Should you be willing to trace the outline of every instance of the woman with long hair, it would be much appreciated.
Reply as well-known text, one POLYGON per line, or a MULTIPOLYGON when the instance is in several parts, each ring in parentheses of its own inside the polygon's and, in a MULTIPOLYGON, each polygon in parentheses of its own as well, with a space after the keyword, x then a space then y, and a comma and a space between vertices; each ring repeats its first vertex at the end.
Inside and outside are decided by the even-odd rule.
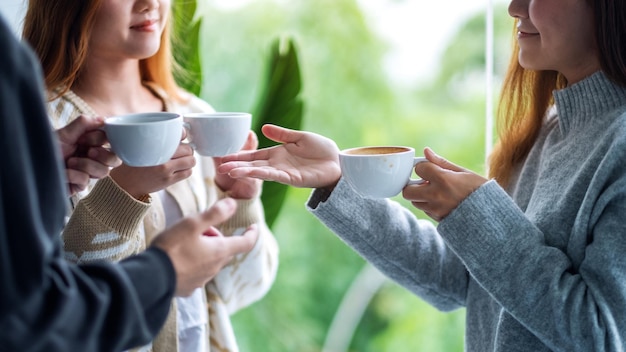
POLYGON ((266 125, 262 133, 282 145, 257 151, 242 152, 227 157, 217 171, 235 177, 255 177, 314 189, 306 207, 351 247, 391 278, 443 311, 466 307, 466 350, 471 351, 623 351, 626 346, 626 223, 622 220, 626 210, 626 6, 622 0, 511 0, 508 10, 515 22, 515 44, 512 60, 503 87, 499 112, 500 140, 489 161, 489 179, 453 164, 425 148, 426 162, 417 164, 415 171, 426 183, 405 186, 402 196, 439 223, 420 220, 398 203, 387 199, 364 199, 356 194, 341 176, 336 143, 316 134, 266 125))
MULTIPOLYGON (((101 259, 118 260, 145 249, 155 234, 184 216, 206 209, 219 199, 229 197, 237 200, 238 205, 236 214, 218 229, 227 237, 243 228, 257 228, 259 238, 254 249, 246 255, 237 256, 203 289, 196 290, 191 296, 176 298, 168 320, 157 338, 142 350, 176 352, 237 351, 238 347, 230 320, 230 314, 262 298, 275 280, 278 260, 277 243, 264 221, 263 209, 259 198, 262 181, 250 179, 241 180, 215 174, 215 164, 220 160, 196 156, 188 144, 182 142, 171 160, 162 165, 151 167, 133 167, 122 165, 111 170, 109 176, 95 182, 86 190, 72 197, 73 211, 62 234, 67 258, 78 263, 101 259)), ((23 37, 34 49, 40 58, 50 99, 48 106, 51 122, 58 129, 80 116, 110 116, 142 112, 167 111, 181 114, 214 111, 209 104, 179 87, 174 79, 172 71, 174 67, 170 46, 170 0, 96 0, 92 1, 30 0, 24 24, 23 37)), ((244 149, 255 149, 258 143, 254 132, 250 133, 244 149)))

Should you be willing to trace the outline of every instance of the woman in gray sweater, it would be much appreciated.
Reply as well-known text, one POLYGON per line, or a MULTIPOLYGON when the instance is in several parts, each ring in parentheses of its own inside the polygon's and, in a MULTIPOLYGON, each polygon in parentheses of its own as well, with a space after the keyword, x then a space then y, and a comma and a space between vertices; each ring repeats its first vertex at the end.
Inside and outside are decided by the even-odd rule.
POLYGON ((417 164, 416 173, 428 182, 405 187, 402 195, 440 223, 435 227, 430 222, 417 220, 407 209, 389 199, 365 199, 358 196, 341 177, 336 143, 313 133, 264 126, 266 136, 283 144, 260 151, 228 157, 229 162, 218 169, 235 177, 251 176, 314 189, 306 207, 357 252, 391 278, 443 311, 466 307, 466 350, 471 351, 626 351, 626 220, 626 98, 626 4, 619 0, 512 0, 508 9, 517 27, 515 51, 504 85, 498 117, 502 127, 497 146, 489 161, 489 179, 449 163, 426 148, 425 155, 430 162, 417 164))

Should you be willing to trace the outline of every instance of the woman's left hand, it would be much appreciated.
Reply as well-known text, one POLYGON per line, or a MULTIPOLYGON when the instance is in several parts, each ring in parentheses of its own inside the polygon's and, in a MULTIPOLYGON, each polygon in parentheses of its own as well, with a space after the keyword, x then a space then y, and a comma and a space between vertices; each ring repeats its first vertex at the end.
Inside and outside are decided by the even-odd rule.
MULTIPOLYGON (((230 197, 236 199, 251 199, 259 195, 260 193, 263 181, 259 179, 246 177, 242 178, 232 178, 226 174, 216 173, 215 180, 216 185, 230 197)), ((254 131, 250 131, 247 140, 241 150, 256 150, 258 146, 258 139, 254 131)), ((220 157, 215 157, 213 158, 216 168, 223 163, 220 157)))
POLYGON ((417 185, 410 185, 404 188, 402 194, 404 198, 410 201, 417 208, 423 211, 430 217, 437 221, 441 221, 448 215, 467 197, 474 191, 487 181, 487 179, 477 174, 456 165, 435 154, 429 147, 424 150, 424 155, 429 162, 418 163, 415 168, 415 173, 427 182, 417 185))

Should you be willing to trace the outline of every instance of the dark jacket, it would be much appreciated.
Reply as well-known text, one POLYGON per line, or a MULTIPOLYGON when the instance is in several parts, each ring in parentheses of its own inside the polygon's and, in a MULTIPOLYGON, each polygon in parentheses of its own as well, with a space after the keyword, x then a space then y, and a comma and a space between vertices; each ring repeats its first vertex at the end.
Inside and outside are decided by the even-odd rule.
POLYGON ((41 70, 31 50, 19 43, 2 18, 0 18, 0 139, 2 146, 0 175, 0 351, 64 351, 118 351, 149 342, 165 320, 175 288, 175 273, 171 262, 165 253, 155 248, 116 264, 104 263, 77 266, 63 260, 60 236, 68 203, 65 174, 59 151, 45 112, 41 70), (160 275, 146 275, 156 272, 160 275))

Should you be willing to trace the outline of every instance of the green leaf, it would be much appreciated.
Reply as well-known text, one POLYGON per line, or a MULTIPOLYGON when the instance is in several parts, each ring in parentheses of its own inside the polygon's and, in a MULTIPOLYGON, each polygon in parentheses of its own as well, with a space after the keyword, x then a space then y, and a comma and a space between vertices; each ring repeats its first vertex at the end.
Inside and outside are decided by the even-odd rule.
POLYGON ((173 33, 172 50, 175 62, 178 66, 174 71, 174 75, 177 82, 181 87, 194 94, 199 95, 201 89, 202 77, 202 69, 200 57, 200 32, 202 21, 200 18, 195 18, 195 14, 197 6, 197 0, 188 0, 184 1, 174 1, 172 5, 173 33))
MULTIPOLYGON (((292 129, 301 129, 303 112, 303 102, 300 96, 302 82, 297 52, 294 42, 289 38, 278 38, 272 43, 270 55, 267 64, 263 90, 254 111, 253 129, 259 137, 259 149, 277 144, 261 134, 261 127, 265 124, 273 124, 292 129)), ((264 206, 267 225, 272 226, 279 214, 284 202, 289 186, 269 181, 264 183, 261 199, 264 206)))

